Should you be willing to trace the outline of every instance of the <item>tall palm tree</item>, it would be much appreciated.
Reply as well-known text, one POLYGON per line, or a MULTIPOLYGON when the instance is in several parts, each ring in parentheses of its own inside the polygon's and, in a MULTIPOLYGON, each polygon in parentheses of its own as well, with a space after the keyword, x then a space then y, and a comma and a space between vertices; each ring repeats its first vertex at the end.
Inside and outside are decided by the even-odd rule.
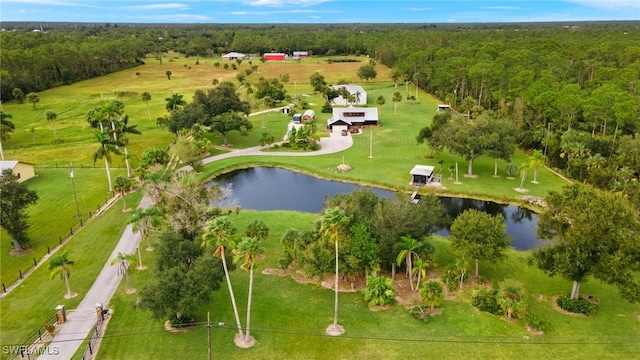
POLYGON ((543 153, 543 151, 539 150, 534 150, 532 155, 529 157, 530 165, 530 166, 533 170, 533 178, 532 183, 538 184, 537 183, 537 176, 540 165, 545 163, 543 162, 545 162, 547 158, 543 153))
POLYGON ((15 125, 11 121, 7 120, 13 116, 0 110, 0 160, 4 161, 4 155, 2 146, 2 142, 9 139, 9 133, 14 131, 15 125))
POLYGON ((208 222, 202 237, 202 245, 206 247, 211 246, 215 246, 214 256, 217 256, 221 258, 230 295, 239 336, 240 339, 244 339, 243 333, 237 309, 235 298, 233 291, 225 256, 225 250, 234 248, 235 242, 234 237, 237 231, 233 223, 228 216, 218 216, 208 222))
POLYGON ((152 251, 153 249, 150 242, 150 232, 155 228, 159 226, 161 220, 160 213, 157 207, 153 206, 145 208, 137 208, 134 212, 129 221, 129 222, 133 224, 133 232, 140 231, 141 235, 141 240, 147 239, 148 245, 146 249, 148 251, 152 251))
POLYGON ((246 331, 245 329, 244 341, 247 346, 252 346, 255 342, 253 338, 250 334, 250 320, 252 299, 252 295, 254 275, 254 267, 256 256, 262 254, 264 250, 259 239, 256 237, 243 237, 237 245, 235 250, 238 260, 242 259, 243 261, 241 268, 249 271, 249 284, 247 308, 246 331))
POLYGON ((149 102, 151 99, 151 94, 148 92, 143 92, 141 96, 142 100, 143 101, 145 102, 148 114, 149 119, 151 122, 151 117, 150 113, 149 102))
POLYGON ((75 262, 67 258, 67 253, 63 253, 63 254, 52 256, 49 263, 49 269, 52 270, 51 275, 52 278, 58 276, 65 281, 67 292, 66 297, 71 297, 72 295, 69 279, 70 273, 69 266, 75 265, 75 262))
MULTIPOLYGON (((107 102, 102 105, 100 110, 103 120, 109 122, 111 126, 112 134, 114 141, 118 142, 118 136, 119 134, 117 130, 116 121, 122 117, 124 109, 124 104, 118 100, 107 102)), ((116 149, 117 146, 122 144, 116 144, 116 149)))
POLYGON ((333 336, 337 336, 344 333, 344 328, 338 324, 338 301, 339 279, 339 240, 341 236, 342 228, 348 224, 348 218, 343 210, 337 207, 334 207, 326 210, 321 216, 320 221, 320 234, 335 245, 335 269, 334 290, 335 294, 334 311, 334 319, 332 324, 327 327, 327 334, 333 336))
POLYGON ((524 182, 528 174, 528 164, 525 162, 524 162, 520 165, 519 169, 521 180, 519 189, 520 191, 524 191, 524 187, 523 189, 524 182))
POLYGON ((414 291, 418 291, 419 288, 420 290, 420 283, 423 278, 427 280, 427 270, 430 266, 429 262, 426 260, 422 259, 418 257, 415 261, 416 262, 412 262, 412 267, 413 265, 412 272, 413 274, 417 275, 417 279, 416 284, 414 291))
POLYGON ((132 289, 130 280, 129 275, 129 269, 132 261, 135 261, 135 254, 127 254, 119 252, 118 251, 118 255, 110 262, 111 267, 112 266, 117 264, 117 276, 125 276, 127 283, 127 290, 129 293, 132 289))
POLYGON ((397 115, 397 105, 402 99, 402 94, 399 92, 395 92, 392 97, 392 101, 394 104, 394 115, 397 115))
POLYGON ((53 132, 55 141, 56 140, 58 140, 54 123, 57 118, 57 113, 52 110, 47 110, 46 112, 46 116, 47 120, 50 122, 53 132))
POLYGON ((182 108, 182 107, 186 105, 186 101, 183 100, 183 95, 175 93, 169 97, 165 99, 167 102, 166 106, 166 110, 170 112, 173 110, 177 110, 182 108))
POLYGON ((128 145, 129 140, 127 134, 141 134, 141 132, 137 129, 137 125, 133 125, 129 126, 128 122, 129 118, 128 115, 124 115, 118 120, 114 121, 118 135, 117 137, 124 146, 124 158, 127 170, 127 177, 131 178, 133 176, 129 160, 128 145))
POLYGON ((109 187, 109 191, 112 192, 113 190, 109 164, 110 164, 112 154, 120 155, 120 153, 116 146, 118 144, 115 140, 110 137, 108 132, 95 129, 95 135, 97 140, 100 145, 99 147, 95 152, 93 157, 94 163, 99 159, 104 159, 106 172, 107 172, 108 183, 109 187))
POLYGON ((407 268, 407 273, 409 277, 410 285, 411 290, 414 291, 418 288, 414 288, 413 279, 413 258, 417 257, 417 253, 425 248, 426 244, 422 241, 417 240, 409 236, 402 236, 399 243, 394 244, 393 248, 399 252, 396 259, 397 263, 399 266, 405 261, 407 268))

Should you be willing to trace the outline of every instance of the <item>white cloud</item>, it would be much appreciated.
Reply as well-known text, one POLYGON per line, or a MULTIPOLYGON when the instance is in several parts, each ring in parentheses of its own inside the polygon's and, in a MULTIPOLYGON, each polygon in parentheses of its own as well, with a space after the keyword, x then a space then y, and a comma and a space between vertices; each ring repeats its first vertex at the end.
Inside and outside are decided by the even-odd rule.
POLYGON ((566 0, 569 2, 591 7, 603 9, 640 9, 640 1, 636 0, 566 0))
POLYGON ((179 3, 155 3, 157 4, 140 5, 136 5, 124 7, 123 9, 142 10, 168 10, 175 9, 186 10, 190 8, 187 5, 179 3))
POLYGON ((433 9, 431 8, 420 8, 412 7, 414 8, 409 8, 406 10, 411 11, 419 12, 424 11, 429 11, 433 9))
POLYGON ((253 6, 263 6, 278 7, 290 5, 307 6, 311 6, 327 2, 327 0, 253 0, 251 1, 245 1, 245 4, 253 6))
POLYGON ((522 8, 513 6, 488 6, 484 7, 480 7, 484 9, 495 10, 522 10, 522 8))

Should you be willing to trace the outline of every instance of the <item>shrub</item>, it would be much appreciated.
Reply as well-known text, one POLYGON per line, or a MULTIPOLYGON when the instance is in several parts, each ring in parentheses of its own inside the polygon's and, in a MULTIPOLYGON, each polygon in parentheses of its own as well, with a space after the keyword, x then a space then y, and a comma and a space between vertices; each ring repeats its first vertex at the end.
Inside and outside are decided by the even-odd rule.
POLYGON ((410 312, 411 315, 417 319, 423 321, 421 322, 427 323, 429 320, 428 311, 427 313, 426 309, 421 306, 417 306, 413 308, 412 308, 410 312))
POLYGON ((558 298, 557 303, 560 308, 571 313, 583 314, 589 316, 596 314, 596 305, 590 301, 586 299, 581 297, 576 299, 572 299, 564 294, 558 298))
POLYGON ((362 291, 365 301, 367 301, 369 305, 376 306, 381 306, 389 304, 394 300, 395 292, 393 288, 392 279, 387 277, 378 277, 375 273, 367 278, 368 284, 366 288, 362 291))
POLYGON ((472 305, 482 311, 490 313, 496 315, 502 315, 503 311, 499 305, 497 299, 498 291, 494 289, 485 289, 483 288, 476 293, 472 298, 472 305))
POLYGON ((539 315, 533 312, 529 311, 526 315, 526 319, 527 323, 531 328, 542 331, 546 331, 549 327, 549 324, 547 320, 539 315))

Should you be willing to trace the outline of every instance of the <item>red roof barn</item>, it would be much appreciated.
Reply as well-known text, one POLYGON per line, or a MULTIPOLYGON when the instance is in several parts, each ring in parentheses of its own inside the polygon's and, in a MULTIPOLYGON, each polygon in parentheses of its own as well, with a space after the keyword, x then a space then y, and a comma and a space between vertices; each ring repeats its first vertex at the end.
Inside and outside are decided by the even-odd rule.
POLYGON ((283 53, 265 53, 263 56, 265 60, 285 60, 287 56, 283 53))

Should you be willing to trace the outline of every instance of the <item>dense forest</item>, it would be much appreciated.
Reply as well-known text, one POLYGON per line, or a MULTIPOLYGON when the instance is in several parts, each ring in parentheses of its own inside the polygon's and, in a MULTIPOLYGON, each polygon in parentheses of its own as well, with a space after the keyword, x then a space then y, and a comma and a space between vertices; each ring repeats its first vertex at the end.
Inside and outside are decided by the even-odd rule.
POLYGON ((297 50, 307 51, 312 55, 343 55, 366 56, 393 69, 393 79, 398 84, 412 83, 437 97, 460 113, 474 119, 484 113, 493 118, 509 119, 518 129, 518 143, 524 150, 543 149, 551 167, 562 169, 571 177, 603 188, 626 192, 639 204, 640 142, 637 135, 640 125, 640 22, 584 23, 455 24, 404 24, 244 25, 193 24, 189 25, 140 24, 4 23, 0 39, 1 99, 5 101, 22 95, 136 66, 144 58, 153 57, 171 51, 194 57, 213 57, 231 51, 257 55, 272 51, 290 53, 297 50))

